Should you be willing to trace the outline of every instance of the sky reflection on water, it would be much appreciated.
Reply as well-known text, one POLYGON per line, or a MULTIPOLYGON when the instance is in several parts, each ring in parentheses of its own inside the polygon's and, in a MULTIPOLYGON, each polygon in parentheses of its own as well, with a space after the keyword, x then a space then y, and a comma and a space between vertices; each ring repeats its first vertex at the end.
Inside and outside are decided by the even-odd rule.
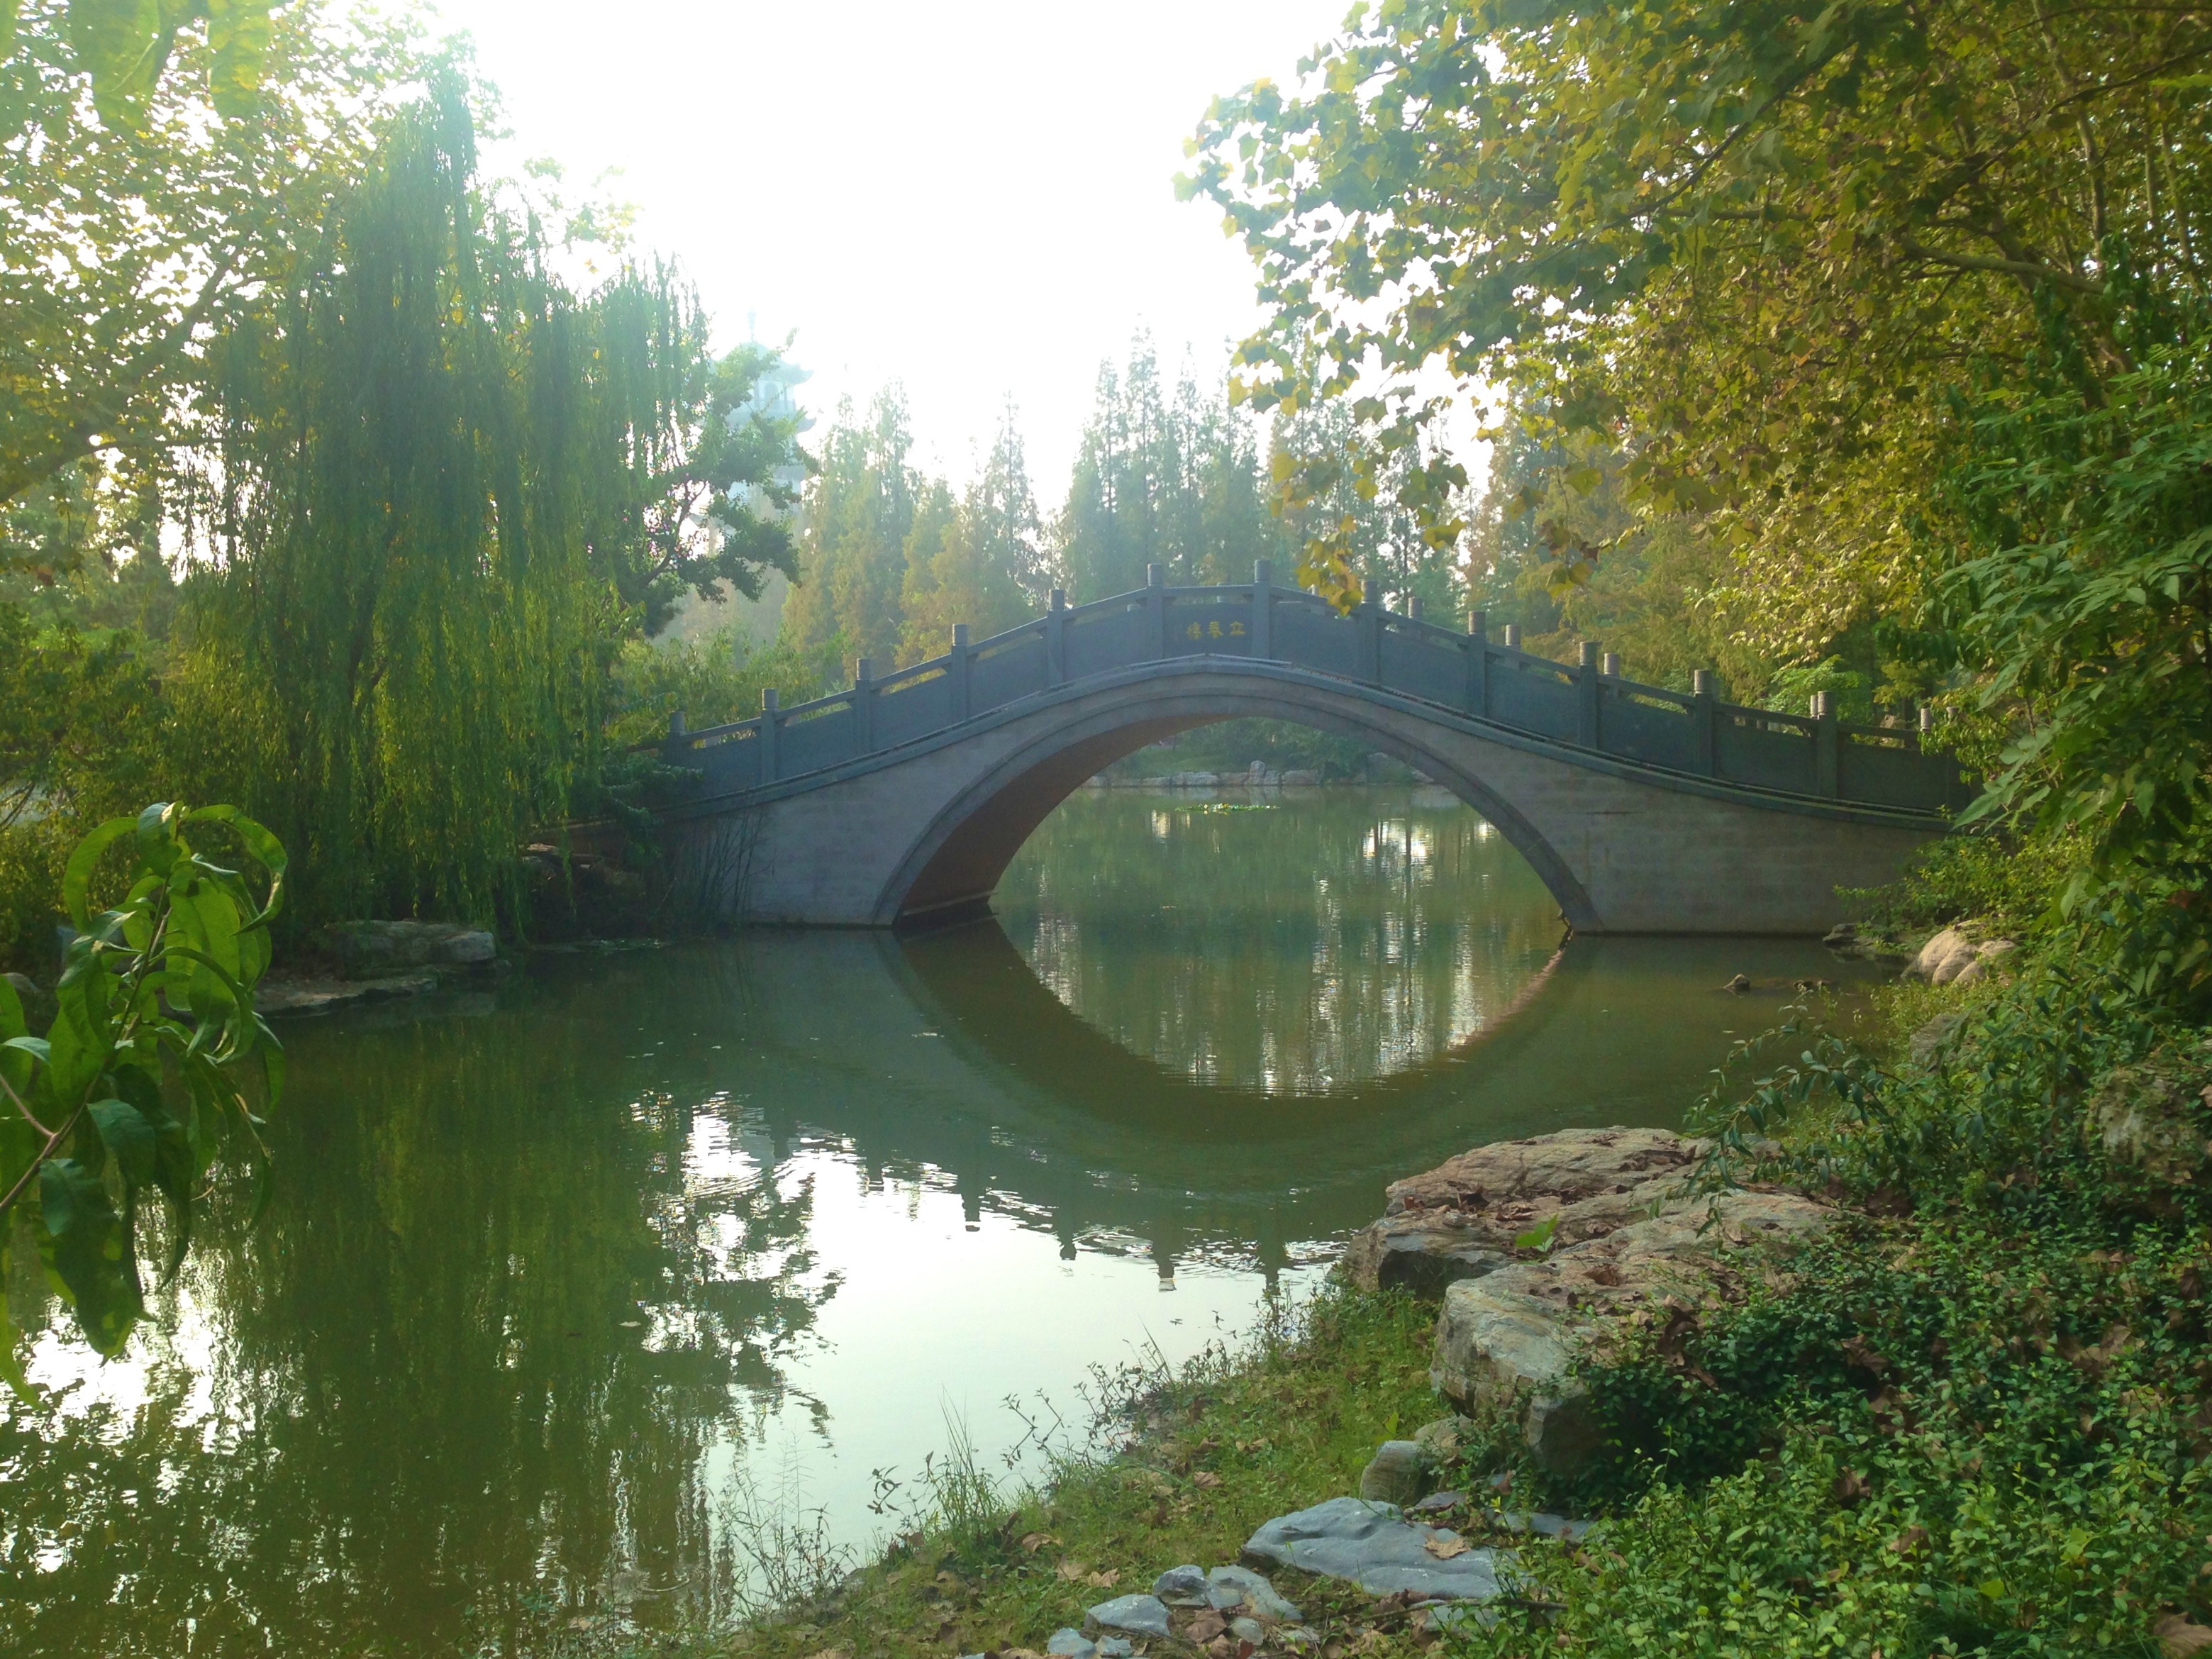
MULTIPOLYGON (((1578 1124, 1673 1121, 1730 1040, 1765 1023, 1779 995, 1737 1000, 1713 989, 1739 969, 1765 981, 1839 970, 1815 945, 1760 941, 1560 940, 1554 908, 1522 866, 1464 809, 1426 798, 1358 794, 1241 813, 1121 793, 1080 798, 1042 831, 1001 890, 1002 921, 902 942, 860 933, 789 933, 608 957, 544 957, 496 989, 294 1024, 276 1204, 251 1236, 228 1214, 125 1359, 102 1368, 49 1328, 33 1368, 49 1399, 0 1420, 0 1654, 499 1653, 537 1652, 573 1619, 626 1613, 646 1625, 729 1612, 765 1522, 820 1520, 829 1539, 860 1545, 884 1523, 867 1510, 876 1469, 909 1483, 955 1419, 988 1451, 1067 1411, 1091 1363, 1182 1357, 1249 1321, 1264 1294, 1310 1283, 1342 1232, 1373 1217, 1384 1182, 1478 1141, 1578 1124)), ((19 1274, 10 1305, 33 1327, 49 1318, 40 1286, 19 1274)))

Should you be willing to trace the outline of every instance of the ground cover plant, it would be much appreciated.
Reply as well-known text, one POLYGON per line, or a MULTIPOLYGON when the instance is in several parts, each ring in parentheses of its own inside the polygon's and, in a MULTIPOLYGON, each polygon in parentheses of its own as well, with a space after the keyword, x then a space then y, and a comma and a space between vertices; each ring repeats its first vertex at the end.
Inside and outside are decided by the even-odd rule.
POLYGON ((1733 1177, 1787 1180, 1826 1191, 1850 1207, 1849 1223, 1802 1253, 1789 1285, 1702 1323, 1685 1312, 1585 1372, 1611 1427, 1614 1450, 1593 1474, 1570 1486, 1516 1471, 1530 1496, 1611 1514, 1602 1540, 1570 1553, 1539 1545, 1528 1565, 1560 1605, 1540 1621, 1517 1611, 1465 1646, 1474 1654, 2019 1654, 2185 1652, 2212 1639, 2204 1567, 2212 1534, 2212 1392, 2202 1291, 2212 1267, 2212 1218, 2202 1197, 2212 1055, 2204 1031, 2056 950, 1971 1012, 1928 1065, 1895 1062, 1823 1040, 1753 1086, 1718 1125, 1733 1177), (1784 1151, 1751 1152, 1780 1129, 1784 1151))

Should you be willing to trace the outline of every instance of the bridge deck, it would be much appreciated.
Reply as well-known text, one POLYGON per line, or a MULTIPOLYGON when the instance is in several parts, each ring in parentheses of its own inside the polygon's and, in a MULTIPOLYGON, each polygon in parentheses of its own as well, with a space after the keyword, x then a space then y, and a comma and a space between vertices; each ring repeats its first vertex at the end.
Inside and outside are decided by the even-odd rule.
POLYGON ((1915 730, 1845 724, 1827 714, 1800 716, 1719 702, 1703 675, 1689 695, 1605 673, 1589 646, 1577 668, 1488 640, 1480 611, 1464 633, 1365 604, 1346 615, 1317 596, 1272 584, 1263 561, 1252 584, 1170 588, 1158 580, 1133 592, 1071 608, 1056 594, 1047 615, 978 643, 957 628, 950 653, 876 679, 864 660, 853 688, 786 708, 769 704, 757 719, 691 732, 677 714, 665 750, 670 761, 702 771, 710 793, 724 798, 824 773, 945 732, 1043 694, 1133 667, 1200 656, 1261 659, 1377 689, 1538 741, 1566 760, 1583 753, 1653 774, 1708 781, 1773 799, 1936 817, 1965 805, 1973 790, 1950 757, 1924 750, 1915 730))

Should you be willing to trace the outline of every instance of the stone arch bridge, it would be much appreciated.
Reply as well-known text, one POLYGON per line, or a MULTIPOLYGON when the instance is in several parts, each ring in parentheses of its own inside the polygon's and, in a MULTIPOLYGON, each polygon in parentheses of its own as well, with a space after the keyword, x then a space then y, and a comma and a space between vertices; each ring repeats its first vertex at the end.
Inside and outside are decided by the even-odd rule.
POLYGON ((1949 758, 1923 751, 1916 731, 1843 724, 1822 707, 1802 717, 1720 702, 1702 673, 1692 695, 1633 683, 1587 645, 1576 668, 1488 639, 1480 612, 1464 633, 1365 604, 1346 614, 1312 594, 1273 584, 1264 562, 1249 585, 1170 588, 1156 566, 1143 590, 1071 609, 1057 592, 1046 616, 979 643, 957 628, 949 653, 876 679, 864 659, 850 690, 785 708, 769 691, 759 718, 696 732, 673 720, 665 758, 702 773, 702 787, 673 816, 734 909, 768 923, 880 927, 949 921, 979 913, 1017 849, 1063 799, 1113 762, 1158 740, 1212 722, 1257 715, 1346 734, 1416 768, 1474 807, 1529 861, 1577 933, 1820 933, 1839 916, 1834 888, 1885 883, 1972 793, 1949 758))

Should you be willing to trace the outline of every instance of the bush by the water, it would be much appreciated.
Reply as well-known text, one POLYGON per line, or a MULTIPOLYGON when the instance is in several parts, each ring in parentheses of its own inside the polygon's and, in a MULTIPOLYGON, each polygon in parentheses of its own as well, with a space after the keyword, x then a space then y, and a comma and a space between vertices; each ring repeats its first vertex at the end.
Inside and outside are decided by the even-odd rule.
POLYGON ((1518 1489, 1613 1514, 1602 1541, 1571 1556, 1540 1548, 1528 1564, 1560 1605, 1540 1620, 1514 1612, 1468 1650, 1516 1656, 1560 1646, 1593 1654, 2037 1654, 2149 1651, 2158 1621, 2212 1620, 2203 1568, 2212 1523, 2212 1361, 2203 1295, 2212 1272, 2212 1195, 2205 1193, 2212 1057, 2204 1032, 2055 951, 1960 1024, 1928 1064, 1889 1068, 1834 1040, 1814 1040, 1715 1123, 1732 1176, 1808 1184, 1846 1205, 1850 1219, 1792 1262, 1789 1279, 1702 1322, 1685 1310, 1584 1374, 1613 1432, 1607 1459, 1571 1487, 1519 1470, 1518 1489))

